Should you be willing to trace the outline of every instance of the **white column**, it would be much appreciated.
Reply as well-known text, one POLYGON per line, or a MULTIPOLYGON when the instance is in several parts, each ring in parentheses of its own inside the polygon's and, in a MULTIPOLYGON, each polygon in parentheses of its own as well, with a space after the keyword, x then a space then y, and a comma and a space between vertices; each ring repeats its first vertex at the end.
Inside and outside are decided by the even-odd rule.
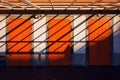
MULTIPOLYGON (((85 29, 86 28, 86 22, 82 23, 86 19, 86 16, 83 15, 81 17, 78 18, 74 21, 74 27, 75 29, 74 29, 74 41, 81 41, 82 40, 83 42, 78 42, 78 43, 74 42, 74 54, 85 54, 86 53, 86 42, 85 41, 86 41, 85 35, 86 36, 86 31, 87 29, 85 29), (79 25, 80 23, 81 25, 79 25), (76 26, 77 28, 75 28, 76 26), (81 23, 82 23, 82 24, 81 23), (78 25, 79 25, 79 26, 78 25)), ((74 18, 76 18, 78 15, 75 15, 74 18)))
MULTIPOLYGON (((6 37, 5 35, 2 39, 1 37, 6 34, 6 18, 5 20, 6 15, 0 15, 0 41, 6 41, 6 37)), ((5 53, 6 51, 6 43, 4 42, 5 43, 1 42, 3 43, 0 42, 0 53, 5 53)))
POLYGON ((113 26, 114 24, 113 29, 113 48, 112 61, 113 65, 120 65, 120 44, 119 46, 120 40, 120 21, 119 23, 120 17, 119 16, 115 16, 117 17, 114 17, 113 22, 113 26))
POLYGON ((118 16, 115 17, 113 20, 113 25, 115 26, 113 27, 113 53, 119 53, 120 54, 120 22, 118 22, 120 20, 120 17, 118 16), (118 22, 118 23, 117 22, 118 22), (116 24, 117 23, 117 24, 116 24))
MULTIPOLYGON (((42 18, 41 20, 36 23, 35 23, 38 19, 34 19, 34 22, 35 24, 34 24, 34 28, 33 29, 35 31, 34 33, 34 36, 33 39, 36 39, 34 41, 45 41, 46 38, 46 34, 47 32, 46 31, 48 29, 46 28, 46 24, 45 23, 46 23, 46 17, 42 18), (44 26, 41 25, 45 24, 44 26), (40 29, 37 28, 41 27, 40 29), (37 31, 35 31, 37 29, 37 31), (40 37, 39 35, 41 35, 40 37), (42 27, 41 26, 42 26, 42 27), (39 36, 39 37, 38 36, 39 36)), ((46 42, 42 42, 41 44, 40 42, 36 43, 36 42, 34 42, 34 53, 45 53, 46 52, 46 49, 45 48, 46 48, 46 42), (44 51, 43 51, 44 50, 44 51)))

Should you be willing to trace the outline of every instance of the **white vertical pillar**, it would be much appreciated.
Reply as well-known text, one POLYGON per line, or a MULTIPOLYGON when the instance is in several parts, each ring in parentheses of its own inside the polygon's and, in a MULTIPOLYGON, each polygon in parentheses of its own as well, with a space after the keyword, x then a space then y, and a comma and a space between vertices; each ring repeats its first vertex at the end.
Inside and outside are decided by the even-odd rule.
MULTIPOLYGON (((88 30, 84 28, 86 28, 86 22, 82 22, 85 20, 86 20, 86 16, 84 15, 81 16, 75 20, 74 21, 74 29, 75 27, 74 32, 74 36, 73 34, 74 40, 74 54, 72 56, 72 65, 76 65, 77 66, 81 65, 82 66, 86 65, 86 36, 85 38, 86 34, 86 30, 88 30)), ((74 18, 75 19, 78 15, 75 15, 74 18)))
POLYGON ((120 53, 120 44, 119 44, 120 43, 120 22, 117 21, 120 21, 120 17, 119 16, 117 16, 113 19, 113 25, 115 26, 113 27, 113 53, 120 53), (118 23, 117 22, 118 22, 118 23), (117 23, 117 24, 116 24, 117 23))
POLYGON ((116 16, 113 20, 113 26, 114 24, 113 29, 113 52, 112 59, 113 65, 120 65, 120 17, 118 16, 116 16))
MULTIPOLYGON (((86 16, 83 15, 81 17, 78 18, 74 21, 74 27, 78 27, 74 29, 74 41, 81 41, 82 40, 82 42, 78 42, 78 43, 74 42, 74 54, 85 54, 86 53, 86 42, 85 41, 86 41, 86 37, 85 37, 86 36, 86 31, 87 29, 85 29, 86 28, 86 22, 82 23, 86 19, 86 16), (81 25, 79 25, 80 23, 81 25), (82 23, 82 24, 81 23, 82 23), (78 26, 79 25, 79 26, 78 26)), ((75 19, 77 17, 77 15, 74 16, 75 19)))
POLYGON ((5 53, 6 51, 6 43, 5 42, 1 42, 2 41, 6 41, 6 37, 5 35, 2 39, 1 37, 6 34, 6 21, 5 17, 7 16, 4 15, 0 15, 0 49, 0 53, 5 53))
POLYGON ((46 49, 45 48, 46 48, 46 42, 45 41, 46 40, 46 34, 47 33, 46 30, 47 30, 47 28, 45 23, 46 23, 46 17, 42 18, 40 21, 37 22, 37 23, 35 23, 38 19, 34 19, 34 22, 35 24, 34 24, 33 30, 35 31, 34 33, 34 37, 33 37, 34 41, 37 41, 37 42, 34 42, 34 53, 40 53, 41 54, 41 53, 45 53, 46 52, 46 49), (43 24, 45 24, 44 26, 43 24), (40 26, 41 28, 39 28, 40 26), (36 29, 37 31, 35 31, 36 29), (40 37, 39 35, 41 35, 40 37), (39 42, 40 40, 41 42, 39 42), (43 25, 43 26, 42 26, 43 25), (42 26, 42 27, 41 26, 42 26), (38 28, 39 28, 39 29, 38 28), (39 36, 39 37, 38 36, 39 36), (42 42, 43 41, 43 42, 42 42))

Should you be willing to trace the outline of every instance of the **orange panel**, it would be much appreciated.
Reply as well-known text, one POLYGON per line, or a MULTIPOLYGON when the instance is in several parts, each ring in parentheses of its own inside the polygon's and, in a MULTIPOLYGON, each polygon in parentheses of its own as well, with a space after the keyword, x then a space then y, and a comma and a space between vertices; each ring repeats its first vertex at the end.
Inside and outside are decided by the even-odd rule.
POLYGON ((71 37, 71 33, 69 33, 67 32, 69 32, 70 31, 72 27, 71 24, 68 24, 70 22, 70 20, 68 19, 66 19, 61 22, 58 22, 62 19, 53 19, 53 21, 52 19, 48 25, 48 27, 49 33, 48 31, 49 37, 49 39, 48 40, 52 42, 48 42, 49 47, 50 46, 48 50, 49 54, 50 53, 48 57, 50 65, 69 65, 70 63, 70 57, 71 51, 70 47, 71 43, 70 41, 71 37), (67 23, 68 25, 66 26, 65 26, 67 23), (59 23, 56 25, 54 24, 59 23), (67 33, 68 33, 67 35, 66 33, 67 33))
MULTIPOLYGON (((31 34, 30 33, 32 29, 32 27, 30 25, 32 24, 30 20, 29 20, 22 24, 21 23, 25 21, 25 19, 21 18, 22 19, 18 19, 13 22, 9 25, 8 24, 7 30, 8 32, 12 30, 13 30, 9 35, 8 33, 7 40, 11 41, 15 41, 13 42, 9 42, 7 43, 8 53, 9 53, 8 56, 8 65, 30 65, 31 57, 30 51, 31 49, 32 43, 27 44, 29 43, 28 42, 32 40, 32 37, 27 35, 31 34), (25 42, 19 41, 23 39, 23 38, 25 38, 23 41, 27 41, 25 42), (16 54, 11 54, 14 52, 16 54), (17 25, 21 24, 20 26, 17 25), (28 36, 27 38, 24 37, 28 36), (26 45, 28 46, 25 46, 26 45), (17 52, 18 51, 20 52, 17 52)), ((11 19, 7 22, 10 22, 14 19, 11 19)))
POLYGON ((111 54, 110 53, 111 49, 110 45, 111 46, 110 34, 111 32, 110 27, 111 25, 109 21, 108 20, 109 19, 104 18, 96 22, 97 23, 94 23, 96 21, 97 19, 98 18, 93 18, 95 19, 91 19, 89 22, 89 25, 93 23, 94 24, 89 27, 89 33, 91 33, 89 36, 89 65, 110 65, 111 54), (107 23, 104 22, 108 21, 107 23), (102 25, 103 24, 105 25, 102 25))
MULTIPOLYGON (((28 44, 29 41, 31 41, 32 37, 31 39, 31 36, 30 36, 26 38, 25 37, 30 34, 30 33, 32 29, 32 27, 26 28, 31 25, 31 21, 29 20, 27 21, 23 24, 19 26, 18 25, 22 23, 22 22, 26 20, 24 19, 18 19, 16 20, 9 25, 8 24, 7 30, 8 32, 12 30, 13 30, 7 37, 8 40, 12 41, 16 41, 17 42, 13 42, 7 43, 9 51, 8 49, 8 52, 17 52, 19 49, 19 52, 29 52, 31 48, 32 43, 31 45, 31 43, 28 44), (26 39, 22 40, 27 42, 18 42, 23 39, 24 38, 26 39), (17 28, 14 30, 12 29, 17 28), (22 30, 27 29, 24 31, 22 30), (25 46, 27 44, 29 45, 25 46), (20 35, 17 35, 18 34, 20 35), (25 48, 22 48, 23 47, 25 48)), ((11 19, 7 22, 11 22, 13 20, 11 19)))

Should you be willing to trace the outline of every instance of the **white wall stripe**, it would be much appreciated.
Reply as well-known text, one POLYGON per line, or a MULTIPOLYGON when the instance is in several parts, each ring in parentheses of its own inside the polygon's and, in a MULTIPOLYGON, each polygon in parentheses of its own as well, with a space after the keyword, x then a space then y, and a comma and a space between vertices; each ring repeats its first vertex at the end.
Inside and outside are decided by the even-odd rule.
POLYGON ((119 23, 117 23, 120 20, 120 17, 119 16, 117 16, 113 19, 113 24, 115 24, 115 26, 113 27, 113 53, 120 53, 120 44, 119 43, 120 43, 120 22, 119 23), (117 24, 116 23, 117 23, 117 24))
MULTIPOLYGON (((86 38, 84 38, 86 34, 86 29, 85 29, 86 28, 86 22, 85 22, 76 28, 74 31, 74 41, 80 41, 82 39, 82 41, 84 41, 84 42, 80 42, 76 44, 76 42, 74 42, 74 52, 75 54, 85 54, 86 53, 86 42, 85 41, 86 41, 86 38), (83 29, 84 31, 82 31, 83 29), (81 33, 79 33, 80 31, 81 33), (85 30, 84 29, 85 29, 85 30), (82 31, 82 32, 81 31, 82 31), (78 33, 79 33, 79 34, 78 33), (78 35, 77 34, 78 34, 78 35), (83 39, 84 38, 84 39, 83 39)), ((81 17, 78 18, 74 21, 74 27, 75 27, 86 19, 86 16, 83 15, 81 17)), ((74 16, 75 19, 77 17, 77 15, 74 16)))
MULTIPOLYGON (((0 21, 1 21, 0 23, 0 38, 4 35, 6 34, 6 27, 5 26, 6 25, 6 19, 4 19, 6 17, 6 15, 0 15, 0 21), (2 22, 1 20, 3 20, 2 22), (3 27, 5 27, 4 29, 3 27), (4 19, 4 20, 3 19, 4 19)), ((6 43, 0 43, 0 54, 1 52, 5 53, 6 52, 6 43), (4 46, 2 46, 3 44, 4 46), (2 46, 2 47, 1 46, 2 46)), ((6 41, 6 37, 4 37, 4 38, 0 39, 0 41, 6 41)))
MULTIPOLYGON (((36 32, 34 32, 34 36, 33 39, 35 39, 34 41, 45 41, 46 38, 46 33, 44 33, 47 30, 46 25, 42 26, 46 22, 46 17, 42 18, 41 20, 34 24, 34 27, 33 30, 35 30, 41 26, 42 26, 39 30, 36 31, 36 32), (40 37, 37 36, 41 35, 40 37), (42 34, 43 32, 44 34, 42 34), (41 34, 42 34, 42 35, 41 34), (37 37, 38 37, 38 38, 37 37), (36 38, 37 38, 37 39, 36 38)), ((38 45, 39 43, 36 43, 34 42, 34 47, 36 48, 34 49, 34 53, 45 53, 46 52, 46 50, 42 51, 44 49, 46 48, 46 42, 41 43, 39 46, 36 47, 35 46, 38 45)), ((34 19, 34 22, 36 22, 38 19, 34 19)))

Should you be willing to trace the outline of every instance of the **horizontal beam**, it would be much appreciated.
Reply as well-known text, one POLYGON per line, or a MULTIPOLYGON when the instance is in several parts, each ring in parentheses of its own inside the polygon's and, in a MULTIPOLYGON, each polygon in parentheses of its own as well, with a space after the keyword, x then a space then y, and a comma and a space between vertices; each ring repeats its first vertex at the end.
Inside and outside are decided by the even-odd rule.
POLYGON ((120 10, 0 10, 0 14, 120 14, 120 10))

